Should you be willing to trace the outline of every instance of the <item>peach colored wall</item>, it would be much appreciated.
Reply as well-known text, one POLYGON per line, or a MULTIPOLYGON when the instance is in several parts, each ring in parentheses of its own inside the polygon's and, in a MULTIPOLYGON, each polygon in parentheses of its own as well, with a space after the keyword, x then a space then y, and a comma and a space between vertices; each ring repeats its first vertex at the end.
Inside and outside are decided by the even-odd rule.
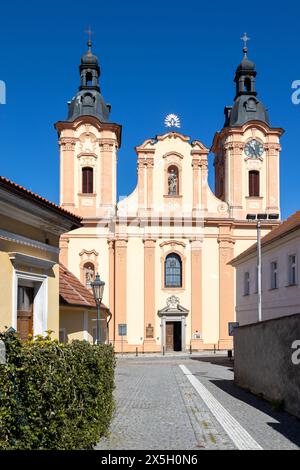
POLYGON ((279 139, 283 132, 283 129, 273 129, 262 123, 253 121, 241 127, 231 129, 225 128, 214 136, 213 150, 216 159, 225 153, 225 200, 231 208, 232 217, 244 219, 248 212, 254 212, 280 213, 279 202, 279 158, 280 146, 279 139), (244 151, 245 143, 254 138, 261 142, 264 146, 264 151, 261 158, 254 159, 246 156, 244 151), (260 197, 253 197, 249 198, 248 177, 249 170, 256 170, 260 172, 260 197))
POLYGON ((109 129, 109 124, 104 127, 99 124, 92 124, 89 122, 79 124, 76 120, 71 129, 69 123, 66 128, 62 128, 59 133, 60 137, 59 141, 60 145, 60 170, 61 174, 60 183, 60 202, 63 207, 69 208, 74 212, 84 217, 100 216, 113 209, 116 203, 116 169, 117 159, 118 139, 115 131, 109 129), (86 166, 93 168, 93 174, 94 180, 93 184, 94 190, 93 194, 82 194, 82 168, 86 166))

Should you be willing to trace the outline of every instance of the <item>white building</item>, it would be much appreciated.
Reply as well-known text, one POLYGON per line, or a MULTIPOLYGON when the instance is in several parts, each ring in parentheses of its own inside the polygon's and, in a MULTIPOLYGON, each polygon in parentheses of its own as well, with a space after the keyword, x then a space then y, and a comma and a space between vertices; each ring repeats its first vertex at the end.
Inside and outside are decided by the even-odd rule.
MULTIPOLYGON (((298 211, 262 239, 262 321, 283 316, 300 313, 299 259, 300 255, 300 211, 298 211)), ((236 267, 236 319, 242 325, 258 322, 257 293, 257 245, 255 244, 234 259, 231 264, 236 267)))

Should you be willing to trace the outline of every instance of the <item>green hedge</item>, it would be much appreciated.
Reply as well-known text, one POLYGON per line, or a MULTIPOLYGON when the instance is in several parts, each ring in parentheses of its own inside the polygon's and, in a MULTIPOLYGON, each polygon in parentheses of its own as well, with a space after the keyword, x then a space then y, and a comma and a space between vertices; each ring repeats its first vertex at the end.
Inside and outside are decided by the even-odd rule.
POLYGON ((3 333, 0 337, 6 343, 7 365, 0 365, 0 449, 91 449, 98 441, 100 436, 107 434, 114 408, 113 396, 115 359, 113 349, 105 345, 91 345, 85 341, 75 341, 66 345, 53 341, 49 337, 21 343, 14 333, 3 333))

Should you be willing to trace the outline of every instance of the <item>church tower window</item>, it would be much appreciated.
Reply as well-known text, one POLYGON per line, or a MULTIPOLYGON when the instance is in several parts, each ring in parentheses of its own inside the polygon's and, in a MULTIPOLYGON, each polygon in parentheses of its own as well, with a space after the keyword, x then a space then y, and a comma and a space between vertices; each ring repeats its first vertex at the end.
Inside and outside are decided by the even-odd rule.
POLYGON ((249 171, 249 196, 252 197, 259 197, 260 193, 260 183, 259 179, 260 179, 259 171, 252 170, 254 171, 249 171))
POLYGON ((82 193, 87 194, 92 194, 93 192, 93 168, 89 167, 86 167, 82 168, 82 193))
POLYGON ((165 287, 168 288, 181 288, 182 286, 182 263, 181 259, 179 255, 175 253, 171 253, 166 257, 165 262, 165 287))

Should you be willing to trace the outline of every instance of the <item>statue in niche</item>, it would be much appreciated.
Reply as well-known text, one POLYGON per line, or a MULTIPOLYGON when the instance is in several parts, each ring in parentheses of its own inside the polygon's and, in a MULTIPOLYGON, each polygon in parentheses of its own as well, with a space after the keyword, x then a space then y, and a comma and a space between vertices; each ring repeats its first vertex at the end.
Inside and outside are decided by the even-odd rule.
POLYGON ((173 166, 174 167, 170 167, 168 171, 168 195, 178 195, 178 172, 177 168, 173 166))
POLYGON ((84 270, 85 282, 86 287, 90 288, 92 283, 94 279, 94 275, 95 275, 93 264, 89 263, 84 266, 84 270))

